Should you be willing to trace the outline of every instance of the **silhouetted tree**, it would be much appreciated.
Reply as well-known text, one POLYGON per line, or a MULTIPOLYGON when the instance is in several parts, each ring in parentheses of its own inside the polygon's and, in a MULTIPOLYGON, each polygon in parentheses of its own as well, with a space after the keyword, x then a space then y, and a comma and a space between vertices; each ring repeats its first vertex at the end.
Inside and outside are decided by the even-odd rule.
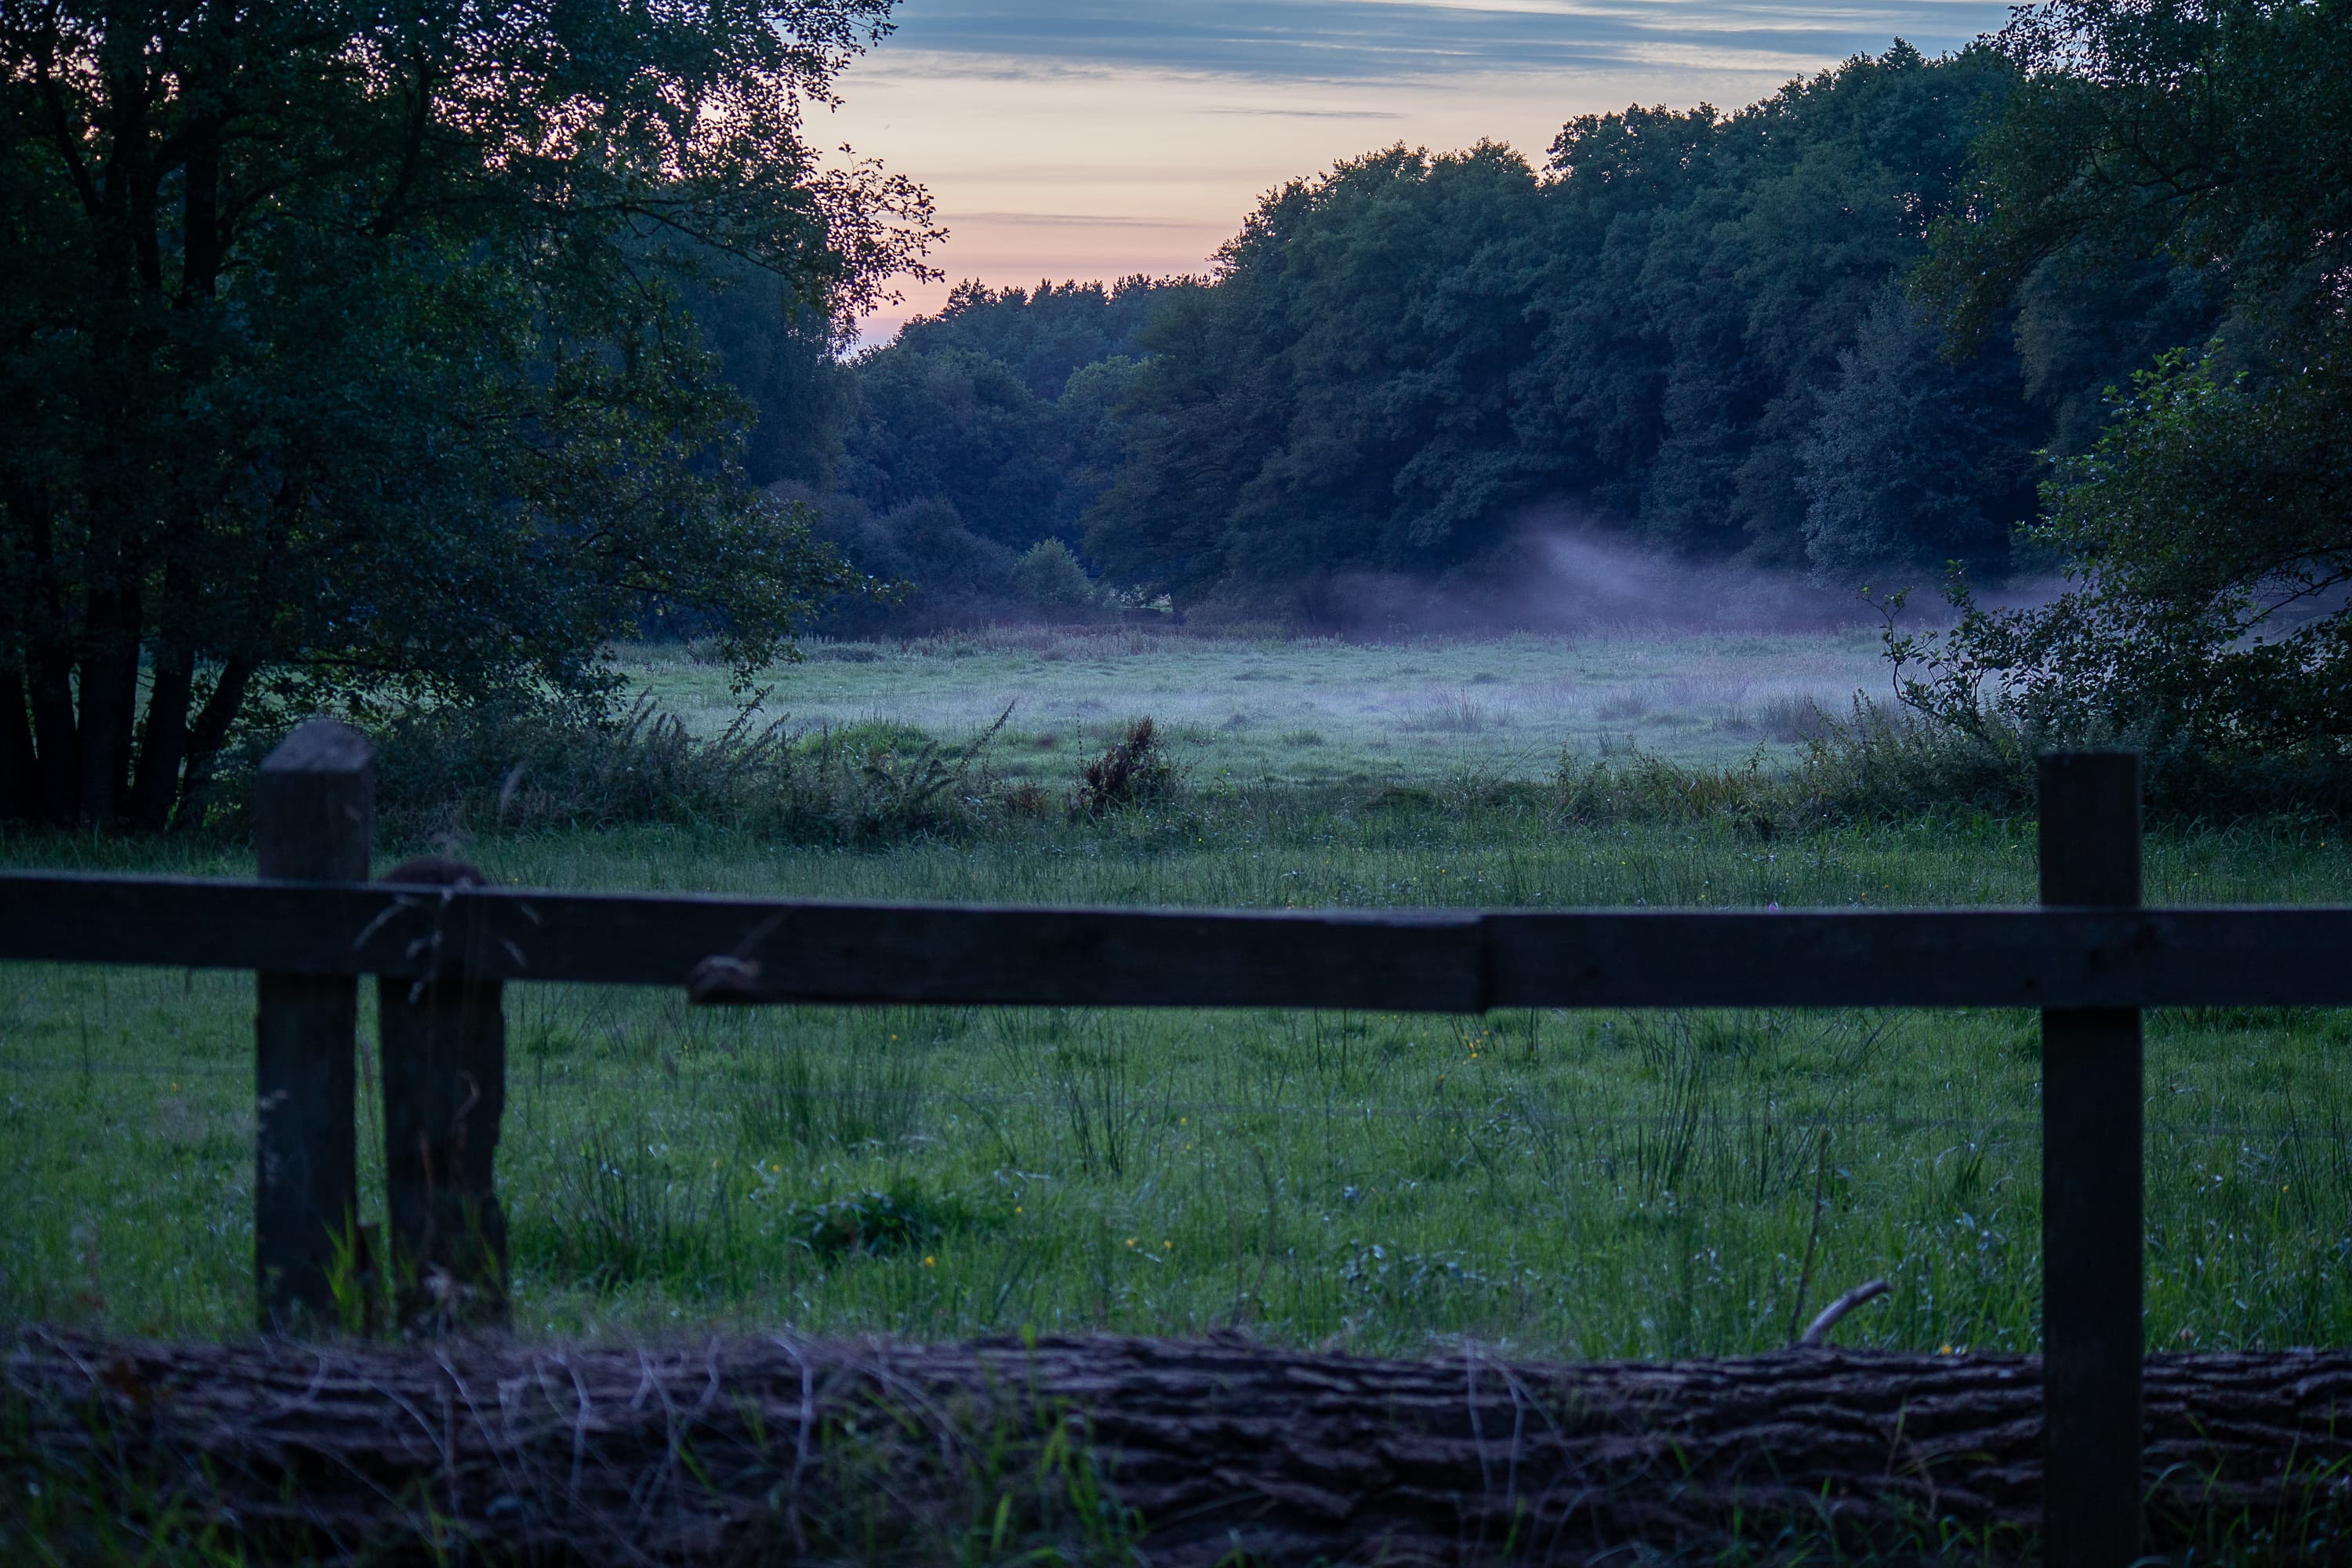
POLYGON ((191 801, 242 716, 499 691, 594 697, 607 687, 604 648, 653 600, 710 615, 740 665, 764 662, 814 603, 852 576, 794 515, 741 482, 730 440, 750 420, 679 304, 713 252, 789 284, 794 299, 830 315, 865 305, 933 234, 921 190, 866 165, 828 170, 802 137, 802 107, 825 99, 846 58, 886 26, 888 0, 769 0, 737 7, 236 5, 0 2, 0 816, 158 825, 191 801))

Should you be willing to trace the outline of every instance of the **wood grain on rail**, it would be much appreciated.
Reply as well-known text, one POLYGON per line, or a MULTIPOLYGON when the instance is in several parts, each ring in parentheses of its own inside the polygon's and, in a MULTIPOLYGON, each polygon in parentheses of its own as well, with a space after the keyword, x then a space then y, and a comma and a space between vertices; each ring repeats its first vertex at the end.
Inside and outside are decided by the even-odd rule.
POLYGON ((1130 1006, 1248 1006, 1465 1013, 1495 1007, 2352 1005, 2352 907, 1728 911, 1429 910, 1221 911, 855 903, 697 896, 247 882, 224 879, 0 871, 0 959, 265 970, 286 973, 425 975, 457 964, 479 978, 685 987, 709 958, 732 959, 732 1001, 1130 1006))

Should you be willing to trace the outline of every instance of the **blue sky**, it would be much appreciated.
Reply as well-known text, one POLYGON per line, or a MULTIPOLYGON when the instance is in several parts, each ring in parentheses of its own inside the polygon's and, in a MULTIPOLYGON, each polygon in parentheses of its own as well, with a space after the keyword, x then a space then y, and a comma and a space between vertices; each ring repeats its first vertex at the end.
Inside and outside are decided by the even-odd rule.
MULTIPOLYGON (((1491 137, 1538 161, 1559 124, 1574 114, 1641 103, 1742 105, 1787 80, 1902 37, 1933 55, 2002 25, 2009 8, 1975 0, 1769 5, 1697 0, 900 0, 897 30, 848 73, 844 109, 819 131, 928 184, 953 234, 934 259, 949 275, 1001 283, 1198 270, 1260 194, 1285 180, 1396 141, 1444 149, 1491 137)), ((869 336, 885 336, 908 310, 935 308, 946 287, 908 285, 906 305, 867 324, 869 336)))

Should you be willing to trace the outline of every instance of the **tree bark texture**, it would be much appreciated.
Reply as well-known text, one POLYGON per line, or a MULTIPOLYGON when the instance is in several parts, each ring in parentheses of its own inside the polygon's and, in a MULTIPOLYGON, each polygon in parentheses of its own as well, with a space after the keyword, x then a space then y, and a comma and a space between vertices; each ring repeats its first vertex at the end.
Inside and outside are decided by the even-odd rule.
POLYGON ((26 700, 26 689, 20 672, 0 668, 0 821, 36 821, 45 815, 26 700))
POLYGON ((165 638, 154 648, 152 681, 140 733, 129 814, 136 826, 157 831, 166 826, 179 793, 181 771, 185 757, 189 712, 195 678, 194 654, 184 643, 165 638))
MULTIPOLYGON (((136 1495, 180 1497, 186 1516, 226 1517, 264 1550, 405 1560, 436 1539, 443 1560, 590 1563, 1010 1559, 1045 1542, 1076 1542, 1155 1563, 1766 1561, 1806 1546, 1909 1558, 1966 1542, 1973 1562, 2038 1554, 2042 1368, 2030 1357, 1816 1352, 1672 1363, 1538 1364, 1467 1350, 1440 1361, 1392 1362, 1272 1348, 1235 1335, 1190 1342, 1076 1337, 942 1346, 772 1338, 653 1348, 558 1348, 451 1341, 435 1353, 272 1342, 220 1347, 115 1342, 32 1328, 10 1336, 8 1429, 30 1440, 0 1461, 137 1473, 136 1495)), ((2148 1549, 2272 1541, 2273 1562, 2340 1557, 2352 1432, 2352 1351, 2150 1358, 2147 1364, 2148 1549)))

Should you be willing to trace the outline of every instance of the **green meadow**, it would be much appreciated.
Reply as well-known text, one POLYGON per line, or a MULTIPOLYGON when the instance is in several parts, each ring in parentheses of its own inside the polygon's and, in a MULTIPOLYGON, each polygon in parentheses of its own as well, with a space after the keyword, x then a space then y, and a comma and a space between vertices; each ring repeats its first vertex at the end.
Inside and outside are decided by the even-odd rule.
MULTIPOLYGON (((1469 1338, 1540 1357, 1658 1357, 1774 1348, 1839 1291, 1877 1277, 1895 1289, 1838 1331, 1861 1346, 2033 1348, 2040 1258, 2036 1017, 2011 1012, 1389 1015, 874 1008, 693 1009, 678 994, 607 987, 510 986, 510 1100, 500 1163, 521 1332, 567 1340, 761 1328, 945 1337, 1030 1328, 1181 1334, 1235 1326, 1276 1341, 1411 1355, 1469 1338)), ((1565 815, 1543 774, 1638 696, 1632 733, 1702 758, 1787 744, 1737 726, 1775 695, 1834 697, 1840 659, 1868 668, 1849 639, 1732 641, 1137 649, 1003 637, 929 649, 829 648, 777 675, 771 703, 806 722, 913 724, 955 739, 1018 700, 1004 770, 1059 786, 1115 725, 1148 711, 1196 742, 1172 799, 1099 817, 995 816, 982 830, 852 848, 774 842, 719 827, 488 834, 449 843, 506 883, 851 898, 1240 907, 1943 906, 2031 900, 2033 825, 1990 816, 1762 833, 1736 819, 1593 826, 1565 815), (1399 721, 1454 694, 1488 706, 1489 728, 1422 731, 1399 721), (1681 648, 1684 671, 1639 673, 1681 648)), ((145 1334, 233 1336, 250 1321, 250 977, 18 963, 0 968, 0 1314, 145 1334)), ((2148 1020, 2149 1342, 2211 1349, 2352 1342, 2352 1015, 2310 1011, 2157 1012, 2148 1020)), ((2344 901, 2352 861, 2331 826, 2280 823, 2151 836, 2148 897, 2179 902, 2344 901)), ((248 875, 241 845, 28 837, 0 843, 6 862, 248 875)), ((724 721, 724 677, 677 659, 647 659, 643 683, 698 724, 724 721)), ((380 1205, 373 1039, 362 1038, 362 1168, 380 1205)))
MULTIPOLYGON (((1725 763, 1756 752, 1784 758, 1807 731, 1813 708, 1842 713, 1857 689, 1885 690, 1885 668, 1874 628, 1827 633, 1624 633, 1580 638, 1538 635, 1381 644, 1216 638, 1134 627, 1094 631, 1009 627, 887 642, 812 642, 803 661, 761 677, 761 715, 807 729, 903 723, 948 738, 979 730, 1007 715, 996 765, 1008 779, 1057 781, 1075 772, 1074 752, 1104 745, 1131 718, 1149 713, 1173 736, 1177 758, 1196 783, 1412 783, 1466 773, 1495 778, 1549 776, 1565 746, 1591 752, 1637 750, 1681 762, 1725 763)), ((723 673, 679 647, 639 652, 627 666, 633 685, 706 734, 725 728, 746 700, 723 673)))

